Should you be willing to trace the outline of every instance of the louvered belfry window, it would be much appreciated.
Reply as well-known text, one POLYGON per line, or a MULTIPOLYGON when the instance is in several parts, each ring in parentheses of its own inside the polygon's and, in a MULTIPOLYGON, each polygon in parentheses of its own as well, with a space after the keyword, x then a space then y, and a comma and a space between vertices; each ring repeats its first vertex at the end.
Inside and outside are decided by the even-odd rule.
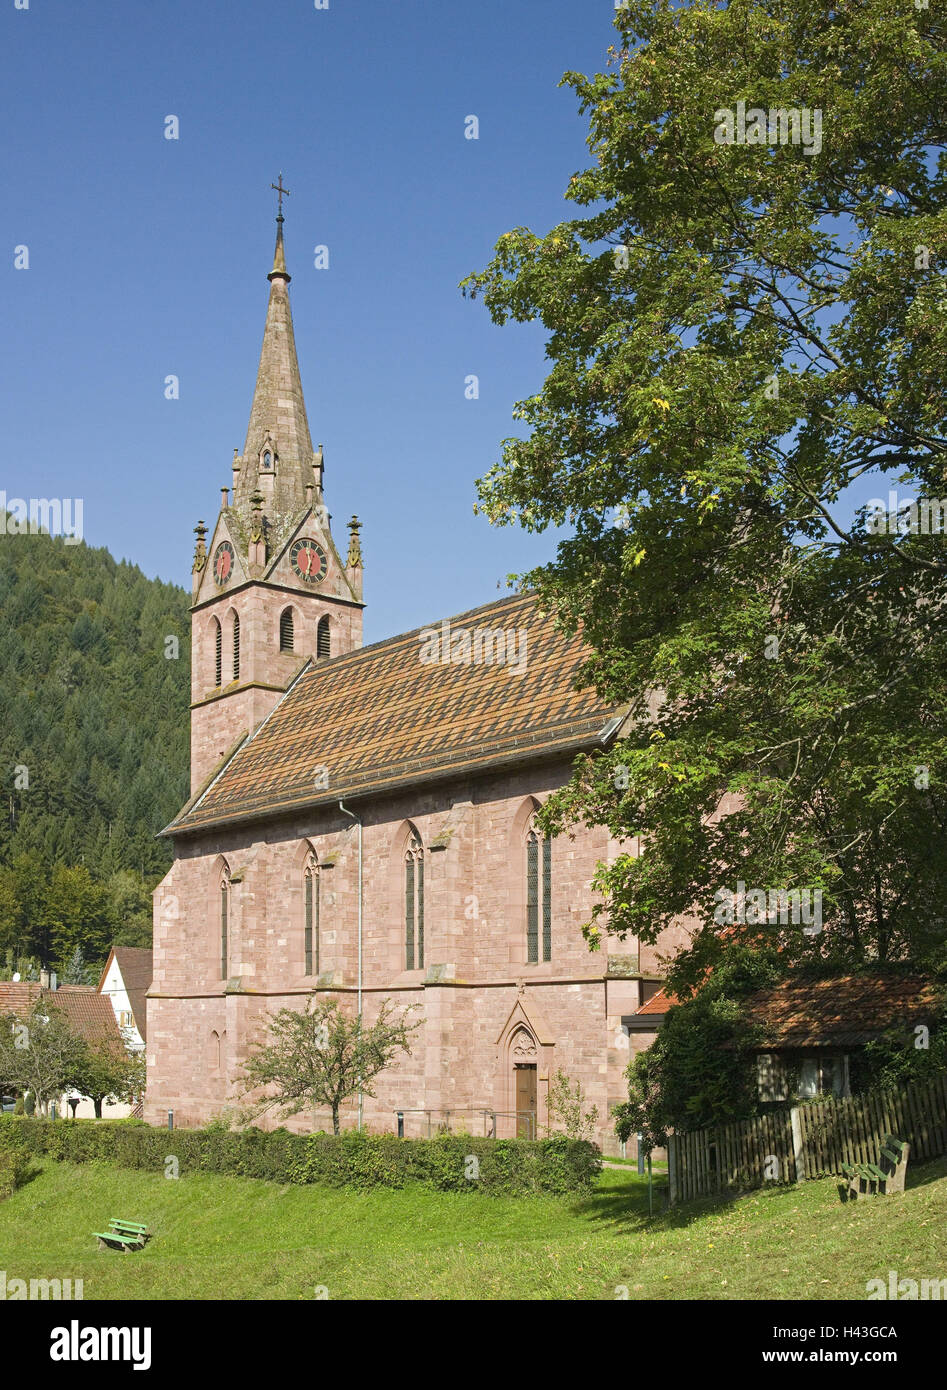
POLYGON ((240 671, 240 623, 239 616, 235 614, 233 628, 233 680, 239 679, 240 671))
POLYGON ((220 622, 215 619, 215 684, 218 688, 222 682, 222 631, 220 622))
POLYGON ((227 878, 223 876, 220 887, 220 900, 221 952, 221 978, 226 979, 228 975, 228 939, 229 917, 229 884, 227 878))
POLYGON ((546 837, 541 837, 534 828, 527 835, 526 850, 527 950, 527 963, 537 963, 540 958, 540 943, 543 961, 551 961, 551 841, 546 837))
POLYGON ((330 625, 328 616, 323 616, 319 621, 317 629, 317 657, 322 658, 331 656, 331 648, 330 625))
POLYGON ((405 963, 407 969, 423 968, 424 962, 424 865, 423 848, 419 839, 414 836, 405 852, 405 963))
POLYGON ((317 865, 312 862, 307 868, 305 876, 305 924, 304 935, 305 975, 319 975, 319 955, 320 878, 317 865))
POLYGON ((292 652, 294 648, 294 621, 292 609, 288 607, 282 614, 280 618, 279 643, 281 652, 292 652))

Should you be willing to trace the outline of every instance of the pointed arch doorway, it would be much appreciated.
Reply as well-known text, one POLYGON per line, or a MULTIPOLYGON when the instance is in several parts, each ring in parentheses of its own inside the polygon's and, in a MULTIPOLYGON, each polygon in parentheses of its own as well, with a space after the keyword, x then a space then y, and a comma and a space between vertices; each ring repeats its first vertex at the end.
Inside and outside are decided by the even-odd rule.
POLYGON ((498 1040, 499 1047, 501 1107, 509 1117, 509 1132, 520 1138, 538 1138, 543 1100, 540 1090, 541 1082, 548 1083, 548 1072, 554 1039, 532 1006, 527 1009, 523 990, 518 992, 516 1001, 498 1040))

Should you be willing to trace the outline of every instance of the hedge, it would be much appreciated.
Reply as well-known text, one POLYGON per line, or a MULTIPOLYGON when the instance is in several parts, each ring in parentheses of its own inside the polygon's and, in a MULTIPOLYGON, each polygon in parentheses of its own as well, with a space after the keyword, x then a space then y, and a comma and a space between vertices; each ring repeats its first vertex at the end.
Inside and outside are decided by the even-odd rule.
POLYGON ((16 1149, 12 1151, 0 1152, 0 1201, 12 1195, 13 1191, 24 1182, 30 1170, 29 1157, 25 1151, 16 1149))
POLYGON ((282 1183, 319 1184, 360 1189, 379 1187, 399 1188, 419 1183, 444 1191, 476 1191, 508 1195, 535 1193, 564 1195, 586 1191, 601 1168, 601 1155, 595 1144, 556 1136, 541 1140, 495 1140, 447 1134, 420 1140, 348 1130, 337 1136, 327 1133, 293 1134, 283 1128, 272 1130, 179 1129, 172 1132, 137 1122, 52 1120, 3 1114, 0 1118, 0 1154, 22 1151, 77 1163, 97 1162, 165 1173, 168 1159, 176 1158, 178 1174, 205 1172, 256 1178, 282 1183))

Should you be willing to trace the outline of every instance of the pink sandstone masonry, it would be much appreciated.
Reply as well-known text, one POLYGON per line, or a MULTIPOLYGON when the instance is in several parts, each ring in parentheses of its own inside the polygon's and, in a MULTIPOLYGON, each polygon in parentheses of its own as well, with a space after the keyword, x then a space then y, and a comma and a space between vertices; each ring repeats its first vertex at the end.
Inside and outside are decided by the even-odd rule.
MULTIPOLYGON (((569 774, 562 761, 351 805, 364 819, 364 1013, 370 1022, 384 998, 413 1007, 420 1024, 411 1053, 379 1078, 376 1098, 364 1098, 364 1120, 370 1129, 394 1131, 396 1111, 452 1111, 455 1126, 464 1112, 471 1132, 483 1132, 476 1109, 516 1110, 516 1064, 536 1067, 539 1132, 546 1125, 548 1084, 558 1067, 580 1082, 600 1114, 596 1137, 608 1152, 617 1149, 608 1110, 627 1095, 623 1073, 630 1057, 650 1036, 623 1032, 621 1018, 634 1013, 643 997, 642 984, 663 974, 662 958, 673 954, 687 936, 684 926, 667 932, 657 947, 611 940, 591 953, 579 930, 594 906, 590 883, 597 860, 614 858, 621 848, 602 830, 577 830, 552 842, 552 960, 530 964, 526 958, 525 834, 531 813, 569 774), (405 969, 402 856, 413 828, 425 849, 425 958, 423 968, 405 969)), ((147 1120, 162 1124, 171 1108, 177 1125, 198 1125, 235 1101, 234 1083, 254 1037, 262 1036, 266 1013, 283 1006, 302 1007, 311 990, 354 1007, 357 978, 357 830, 339 809, 322 809, 287 820, 179 840, 174 865, 154 894, 154 981, 149 994, 147 1120), (304 865, 314 852, 322 868, 319 978, 304 974, 304 865), (219 882, 224 868, 232 878, 227 979, 221 979, 219 882)), ((296 1129, 329 1128, 328 1114, 306 1114, 289 1123, 296 1129)), ((427 1116, 408 1113, 406 1134, 426 1132, 427 1116)), ((354 1103, 344 1122, 355 1123, 354 1103)))
POLYGON ((193 613, 192 654, 191 793, 203 783, 241 734, 252 732, 271 710, 308 656, 315 656, 317 628, 321 617, 329 617, 330 655, 339 655, 362 645, 362 607, 315 593, 300 593, 270 585, 251 584, 204 604, 193 613), (291 652, 280 652, 280 617, 288 609, 293 613, 294 645, 291 652), (239 617, 240 643, 239 679, 234 680, 234 617, 239 617), (221 623, 221 686, 216 686, 216 626, 221 623))

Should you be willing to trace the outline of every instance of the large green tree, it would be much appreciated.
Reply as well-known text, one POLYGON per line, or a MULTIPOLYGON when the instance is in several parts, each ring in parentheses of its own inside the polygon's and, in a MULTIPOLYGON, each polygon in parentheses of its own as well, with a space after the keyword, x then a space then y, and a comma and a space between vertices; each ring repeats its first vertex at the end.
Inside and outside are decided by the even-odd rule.
POLYGON ((694 910, 701 925, 673 980, 682 991, 702 980, 726 940, 779 939, 783 965, 814 957, 828 967, 877 959, 937 961, 943 949, 943 904, 947 890, 947 687, 943 628, 947 599, 947 537, 910 525, 873 532, 851 500, 901 485, 903 496, 935 498, 946 492, 947 260, 947 64, 942 13, 890 0, 740 0, 682 5, 631 0, 615 17, 620 36, 603 74, 565 76, 589 121, 590 166, 572 175, 566 194, 580 214, 541 235, 522 226, 501 236, 489 267, 463 282, 499 323, 539 321, 548 332, 549 373, 540 390, 516 408, 524 433, 505 442, 502 460, 479 482, 480 508, 495 524, 571 527, 553 562, 524 576, 568 626, 582 625, 593 652, 584 675, 632 715, 632 731, 606 757, 580 760, 572 784, 545 809, 550 829, 586 819, 643 846, 598 873, 603 914, 586 928, 593 945, 601 928, 651 939, 678 914, 694 910), (824 931, 807 935, 795 924, 715 921, 721 889, 820 889, 824 931))

